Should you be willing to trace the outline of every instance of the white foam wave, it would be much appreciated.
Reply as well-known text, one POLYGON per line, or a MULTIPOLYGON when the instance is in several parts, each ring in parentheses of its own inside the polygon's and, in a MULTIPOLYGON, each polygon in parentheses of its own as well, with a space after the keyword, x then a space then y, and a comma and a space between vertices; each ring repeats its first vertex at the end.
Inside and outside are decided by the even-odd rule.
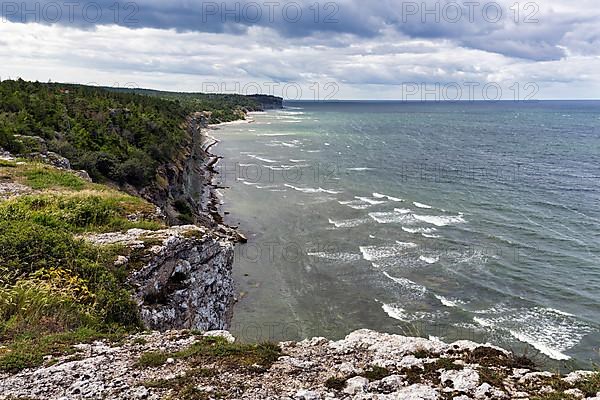
POLYGON ((353 168, 347 168, 348 171, 368 171, 373 169, 374 168, 364 167, 355 167, 353 168))
POLYGON ((404 201, 403 199, 387 195, 378 193, 373 193, 373 197, 381 199, 381 198, 385 198, 391 201, 397 202, 401 202, 404 201))
POLYGON ((361 259, 361 257, 359 254, 349 253, 339 253, 317 252, 309 252, 308 255, 314 257, 332 261, 336 261, 349 262, 357 261, 361 259))
POLYGON ((369 213, 369 217, 370 217, 380 224, 400 223, 409 225, 415 223, 416 221, 412 215, 410 214, 410 210, 396 209, 391 212, 375 212, 369 213))
POLYGON ((382 307, 383 311, 390 317, 397 320, 404 321, 409 321, 408 316, 407 318, 406 312, 403 308, 388 304, 383 304, 382 307))
POLYGON ((293 170, 301 168, 308 167, 308 165, 303 165, 299 164, 301 165, 288 165, 274 166, 264 165, 262 166, 273 171, 286 171, 293 170))
POLYGON ((456 308, 458 307, 458 303, 459 302, 450 300, 440 295, 434 295, 444 306, 452 308, 456 308))
POLYGON ((290 136, 294 134, 286 133, 272 133, 268 134, 264 133, 266 134, 259 134, 256 136, 265 137, 273 137, 290 136))
POLYGON ((386 201, 377 200, 366 197, 364 197, 356 196, 355 199, 359 200, 372 205, 378 205, 386 203, 384 202, 386 201))
POLYGON ((426 238, 440 238, 440 236, 438 235, 433 234, 421 233, 422 236, 426 238))
POLYGON ((279 111, 280 114, 289 115, 303 115, 306 113, 298 111, 297 112, 284 110, 283 111, 279 111))
POLYGON ((277 161, 265 158, 252 154, 248 154, 249 157, 262 161, 268 163, 276 163, 277 161))
POLYGON ((571 359, 571 357, 557 350, 550 347, 546 344, 537 340, 529 335, 521 332, 510 330, 511 335, 520 341, 530 344, 533 347, 549 357, 556 360, 567 360, 571 359))
POLYGON ((407 249, 417 246, 413 243, 405 243, 399 242, 394 245, 388 246, 363 246, 359 247, 364 259, 367 261, 375 261, 396 256, 402 253, 407 249))
POLYGON ((359 218, 361 219, 337 220, 328 219, 329 223, 333 225, 337 228, 349 228, 358 226, 363 224, 367 222, 367 220, 363 218, 359 218))
POLYGON ((403 288, 420 295, 424 295, 427 291, 427 288, 412 281, 406 278, 400 278, 391 276, 386 271, 382 273, 391 280, 398 284, 403 288))
POLYGON ((423 209, 432 209, 432 206, 429 206, 429 205, 417 202, 413 202, 413 205, 416 207, 423 209))
POLYGON ((256 187, 259 189, 271 189, 278 188, 278 186, 276 185, 271 185, 265 186, 257 185, 256 187))
POLYGON ((334 194, 338 194, 342 193, 342 192, 331 190, 320 188, 302 188, 294 186, 289 184, 285 184, 284 186, 299 191, 303 193, 323 193, 334 194))
POLYGON ((437 231, 437 229, 435 228, 428 228, 422 227, 412 228, 408 228, 403 226, 402 229, 405 232, 414 234, 425 233, 431 233, 437 231))
POLYGON ((571 317, 575 317, 575 315, 553 308, 546 308, 548 311, 553 312, 560 315, 571 317))
POLYGON ((474 317, 474 321, 487 328, 507 330, 515 338, 520 341, 529 344, 550 358, 557 360, 567 360, 571 357, 564 353, 578 344, 584 336, 594 331, 592 327, 570 315, 566 315, 562 311, 549 308, 536 307, 532 308, 518 308, 514 309, 496 308, 477 312, 480 316, 474 317))
POLYGON ((484 327, 489 328, 494 326, 492 322, 489 320, 482 318, 478 317, 474 317, 473 320, 480 325, 484 327))
POLYGON ((426 262, 428 264, 433 264, 439 261, 439 257, 435 256, 421 256, 420 255, 419 260, 426 262))
POLYGON ((306 160, 301 160, 293 159, 288 160, 293 163, 300 163, 308 161, 306 160))
POLYGON ((453 224, 466 223, 462 215, 454 216, 440 216, 424 215, 420 215, 414 214, 414 218, 420 221, 433 225, 440 227, 449 225, 453 224))
POLYGON ((353 200, 351 201, 338 201, 339 204, 344 205, 357 210, 363 210, 368 208, 372 206, 371 204, 365 203, 361 201, 353 200))

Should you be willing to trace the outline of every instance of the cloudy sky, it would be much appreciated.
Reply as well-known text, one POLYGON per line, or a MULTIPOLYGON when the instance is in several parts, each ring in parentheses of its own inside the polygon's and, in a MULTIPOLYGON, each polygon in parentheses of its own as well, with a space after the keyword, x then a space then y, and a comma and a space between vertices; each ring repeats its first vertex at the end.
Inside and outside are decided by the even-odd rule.
POLYGON ((2 2, 2 20, 0 24, 0 79, 21 77, 30 80, 88 83, 109 86, 142 87, 177 91, 258 92, 282 95, 287 98, 322 99, 496 99, 600 98, 600 8, 597 0, 485 1, 450 1, 346 0, 248 1, 148 0, 133 2, 59 0, 2 2))

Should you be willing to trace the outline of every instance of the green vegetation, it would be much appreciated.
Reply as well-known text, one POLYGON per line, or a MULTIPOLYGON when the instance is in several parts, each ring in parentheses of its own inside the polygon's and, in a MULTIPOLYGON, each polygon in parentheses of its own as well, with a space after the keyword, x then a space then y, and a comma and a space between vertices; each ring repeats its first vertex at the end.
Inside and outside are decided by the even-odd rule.
POLYGON ((535 400, 571 399, 576 397, 563 393, 570 389, 578 389, 583 393, 585 397, 595 397, 600 391, 600 372, 595 372, 589 376, 572 384, 566 382, 558 375, 548 378, 545 384, 555 390, 555 392, 542 396, 534 397, 535 400))
POLYGON ((153 367, 157 367, 162 365, 166 362, 169 357, 167 353, 159 352, 148 352, 143 354, 137 362, 136 365, 139 368, 153 367))
POLYGON ((83 189, 86 185, 84 180, 68 172, 59 170, 55 170, 45 167, 39 167, 25 172, 26 180, 27 185, 37 190, 42 189, 46 189, 54 187, 59 187, 77 190, 83 189))
POLYGON ((86 170, 95 181, 111 181, 121 184, 127 183, 141 188, 154 180, 157 166, 174 159, 189 138, 184 125, 187 116, 196 111, 206 111, 211 123, 225 122, 244 118, 244 111, 261 109, 260 104, 254 98, 237 95, 213 95, 174 93, 143 90, 113 89, 78 85, 56 84, 7 80, 0 83, 0 147, 15 154, 23 154, 40 151, 44 146, 70 160, 73 168, 86 170), (41 143, 35 136, 44 139, 41 143))
POLYGON ((494 369, 487 367, 479 367, 478 372, 480 377, 480 381, 487 383, 495 387, 504 388, 504 380, 508 375, 507 371, 503 370, 494 369))
POLYGON ((77 234, 125 230, 131 228, 159 229, 164 225, 153 217, 155 207, 139 198, 131 196, 105 186, 87 182, 69 171, 64 171, 45 165, 23 162, 0 166, 0 179, 25 185, 37 192, 0 201, 0 327, 0 370, 13 371, 42 364, 45 355, 69 352, 70 345, 83 341, 114 337, 115 333, 138 330, 140 323, 137 309, 124 282, 128 272, 122 267, 115 267, 114 260, 124 249, 116 247, 97 247, 74 235, 77 234))
MULTIPOLYGON (((255 373, 260 373, 270 367, 281 355, 281 349, 275 344, 268 342, 257 344, 246 344, 230 343, 219 337, 200 337, 198 341, 193 344, 188 348, 181 351, 171 353, 163 352, 149 352, 142 355, 137 363, 138 368, 155 367, 163 365, 169 358, 185 361, 191 368, 186 370, 185 374, 171 379, 161 379, 143 383, 147 387, 171 389, 171 399, 208 399, 209 395, 195 388, 200 378, 218 379, 221 369, 242 368, 255 373), (212 364, 214 368, 204 368, 208 364, 212 364)), ((210 398, 220 398, 220 393, 210 392, 210 398)))
POLYGON ((254 370, 270 367, 281 355, 281 349, 275 344, 268 342, 256 344, 251 344, 229 343, 225 339, 218 337, 200 337, 198 341, 188 348, 184 350, 174 353, 158 352, 151 352, 143 354, 138 361, 138 366, 142 367, 149 366, 158 366, 163 364, 169 358, 186 360, 193 366, 199 367, 209 362, 217 362, 222 365, 226 365, 254 370))
POLYGON ((371 381, 375 381, 380 380, 392 374, 388 369, 378 366, 372 366, 368 369, 361 375, 371 381))
POLYGON ((90 342, 100 340, 119 341, 124 335, 124 331, 118 330, 99 332, 93 329, 87 328, 80 328, 73 331, 64 333, 33 336, 23 335, 17 340, 10 342, 6 348, 0 348, 0 371, 17 372, 25 368, 34 367, 42 364, 45 356, 52 355, 56 356, 73 353, 74 351, 73 345, 80 343, 90 342))

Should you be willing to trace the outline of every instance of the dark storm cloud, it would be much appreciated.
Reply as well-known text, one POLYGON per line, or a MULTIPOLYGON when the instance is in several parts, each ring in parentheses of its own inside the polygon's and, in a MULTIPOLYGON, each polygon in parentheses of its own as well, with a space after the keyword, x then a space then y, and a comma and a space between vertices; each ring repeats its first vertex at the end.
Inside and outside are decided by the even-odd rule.
POLYGON ((280 1, 261 0, 213 1, 185 0, 167 1, 151 0, 132 2, 108 0, 90 1, 37 1, 2 2, 2 17, 13 22, 33 22, 70 25, 80 28, 92 28, 97 25, 115 24, 132 28, 174 29, 178 31, 225 33, 243 36, 253 26, 271 28, 284 38, 306 38, 326 33, 333 44, 341 33, 363 38, 377 37, 387 29, 392 29, 408 38, 443 39, 454 40, 458 45, 536 61, 559 59, 565 55, 565 48, 558 45, 575 24, 593 20, 594 16, 562 15, 545 6, 530 2, 534 6, 521 6, 516 10, 513 2, 465 2, 444 0, 410 1, 381 0, 377 1, 345 0, 315 2, 314 0, 280 1))

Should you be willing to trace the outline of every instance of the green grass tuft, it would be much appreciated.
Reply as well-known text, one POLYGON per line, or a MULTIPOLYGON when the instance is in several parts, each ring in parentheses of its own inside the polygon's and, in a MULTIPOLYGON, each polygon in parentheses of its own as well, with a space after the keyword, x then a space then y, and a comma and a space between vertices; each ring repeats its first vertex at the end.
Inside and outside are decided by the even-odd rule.
POLYGON ((40 167, 26 171, 25 174, 26 180, 26 184, 36 190, 60 187, 75 190, 82 190, 86 185, 88 183, 81 178, 68 171, 64 171, 48 167, 39 166, 40 167))
POLYGON ((168 353, 162 352, 149 352, 142 354, 135 366, 138 368, 157 367, 162 365, 166 362, 169 357, 168 353))
POLYGON ((81 343, 88 343, 99 340, 117 341, 124 337, 125 331, 121 329, 116 329, 112 332, 108 331, 99 331, 92 328, 80 328, 70 332, 48 335, 40 335, 36 337, 26 334, 11 341, 4 349, 0 349, 0 371, 9 372, 17 372, 23 369, 37 367, 43 364, 45 356, 51 355, 56 356, 71 354, 75 352, 73 345, 81 343))
POLYGON ((382 367, 376 366, 372 366, 361 375, 371 381, 381 380, 382 379, 393 374, 387 369, 382 367))

